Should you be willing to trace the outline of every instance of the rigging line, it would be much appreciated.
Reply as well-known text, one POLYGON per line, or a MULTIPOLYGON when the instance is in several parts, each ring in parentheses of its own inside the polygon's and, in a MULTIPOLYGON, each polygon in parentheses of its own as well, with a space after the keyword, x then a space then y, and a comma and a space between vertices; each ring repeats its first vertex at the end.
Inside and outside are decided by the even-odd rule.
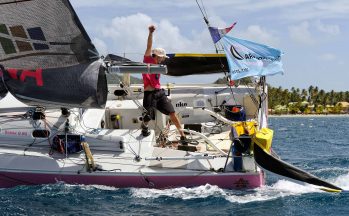
MULTIPOLYGON (((131 100, 135 103, 138 108, 142 110, 142 112, 148 112, 144 107, 138 100, 134 99, 131 100)), ((129 92, 131 92, 130 89, 131 88, 126 87, 128 86, 122 85, 122 89, 124 89, 129 92)), ((157 129, 161 131, 163 129, 161 128, 155 123, 156 130, 157 129)), ((117 79, 118 79, 121 84, 122 84, 122 82, 120 78, 116 75, 115 75, 117 79)))
POLYGON ((203 1, 201 0, 201 4, 206 17, 208 18, 208 15, 205 8, 203 1))
POLYGON ((155 187, 155 184, 151 181, 150 181, 146 175, 141 171, 141 170, 140 168, 139 172, 143 178, 147 183, 149 187, 155 187))
POLYGON ((36 137, 35 137, 32 143, 27 146, 29 147, 26 147, 23 151, 23 156, 26 156, 26 154, 25 154, 27 150, 28 150, 32 147, 36 140, 36 137))
MULTIPOLYGON (((131 144, 136 143, 134 142, 126 142, 127 145, 129 150, 130 150, 132 154, 134 154, 135 157, 140 157, 140 155, 135 152, 132 147, 131 144)), ((138 139, 130 133, 129 132, 129 136, 130 136, 136 140, 138 139)), ((143 141, 139 140, 138 145, 139 145, 139 149, 140 151, 140 147, 142 143, 141 142, 143 141)))
POLYGON ((137 154, 133 149, 130 144, 129 142, 128 144, 128 148, 130 151, 134 156, 139 156, 137 154))
MULTIPOLYGON (((259 104, 259 103, 256 97, 252 92, 250 88, 247 88, 249 95, 256 107, 258 108, 259 104)), ((246 80, 245 82, 242 78, 241 81, 242 81, 244 85, 248 86, 248 84, 246 80)))
MULTIPOLYGON (((231 79, 231 77, 227 76, 227 74, 225 70, 224 69, 224 64, 223 64, 221 59, 219 57, 220 65, 221 63, 221 68, 225 75, 225 78, 226 76, 228 82, 230 83, 231 79)), ((248 89, 249 93, 252 100, 255 104, 257 106, 258 106, 258 102, 256 98, 253 94, 251 94, 249 87, 248 89)), ((236 104, 236 100, 233 94, 233 91, 231 85, 228 85, 230 89, 233 96, 233 98, 236 104)), ((218 42, 220 45, 222 49, 223 50, 224 50, 224 46, 222 45, 221 41, 218 41, 218 42)), ((216 51, 218 53, 217 47, 215 43, 216 51)), ((244 84, 247 86, 246 81, 244 84)))
MULTIPOLYGON (((131 92, 130 89, 129 87, 128 89, 128 87, 124 85, 120 78, 120 77, 115 74, 116 79, 118 79, 120 84, 123 84, 121 85, 119 86, 127 92, 131 92)), ((147 112, 147 111, 139 101, 135 99, 132 99, 132 100, 136 105, 136 106, 142 110, 142 112, 147 112)), ((112 74, 111 74, 112 76, 114 75, 112 74)))
POLYGON ((77 131, 76 128, 77 124, 79 124, 82 129, 83 129, 85 133, 88 133, 89 128, 91 130, 97 129, 95 128, 88 127, 85 125, 84 118, 80 118, 80 116, 79 115, 74 112, 76 111, 72 111, 71 113, 76 116, 77 120, 78 120, 75 125, 70 127, 70 129, 75 130, 73 131, 77 131))
POLYGON ((45 120, 45 121, 49 127, 49 128, 51 131, 55 128, 56 129, 61 129, 58 127, 53 123, 46 119, 45 120))
MULTIPOLYGON (((222 58, 219 58, 221 69, 224 74, 225 78, 227 79, 228 83, 227 85, 230 90, 231 94, 232 94, 234 102, 237 103, 237 99, 236 101, 233 90, 231 85, 230 84, 231 78, 229 77, 224 69, 224 65, 221 59, 222 58)), ((216 45, 215 48, 216 46, 216 51, 218 52, 216 45)))
POLYGON ((200 3, 199 5, 198 0, 196 0, 196 2, 203 16, 205 22, 209 27, 209 22, 204 13, 201 7, 200 8, 200 3))
MULTIPOLYGON (((232 86, 230 84, 231 80, 231 76, 230 78, 224 69, 224 65, 221 58, 217 58, 219 59, 219 64, 220 62, 221 69, 224 74, 224 75, 228 82, 227 86, 228 86, 230 90, 233 97, 233 99, 235 102, 236 104, 237 102, 237 100, 235 98, 234 93, 232 89, 232 86)), ((214 43, 215 48, 216 50, 217 55, 218 53, 218 49, 216 44, 214 43)), ((219 40, 219 44, 221 45, 222 50, 224 50, 223 46, 219 40)), ((229 70, 229 65, 228 68, 229 70)))
MULTIPOLYGON (((198 0, 196 0, 196 2, 203 16, 203 18, 208 28, 209 27, 210 27, 209 21, 206 13, 206 15, 205 15, 206 12, 203 4, 202 0, 201 0, 203 8, 205 12, 205 13, 203 12, 202 7, 201 9, 199 2, 198 4, 198 0)), ((218 49, 215 43, 214 44, 214 48, 215 46, 216 53, 218 53, 218 49)))

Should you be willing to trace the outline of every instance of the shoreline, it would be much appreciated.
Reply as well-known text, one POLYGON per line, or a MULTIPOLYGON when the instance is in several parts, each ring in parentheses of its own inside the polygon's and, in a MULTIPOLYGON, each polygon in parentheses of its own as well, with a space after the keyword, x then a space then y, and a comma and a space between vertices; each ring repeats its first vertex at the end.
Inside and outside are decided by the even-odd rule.
POLYGON ((328 115, 324 114, 284 114, 278 115, 272 114, 268 114, 268 117, 349 117, 349 114, 326 114, 328 115))

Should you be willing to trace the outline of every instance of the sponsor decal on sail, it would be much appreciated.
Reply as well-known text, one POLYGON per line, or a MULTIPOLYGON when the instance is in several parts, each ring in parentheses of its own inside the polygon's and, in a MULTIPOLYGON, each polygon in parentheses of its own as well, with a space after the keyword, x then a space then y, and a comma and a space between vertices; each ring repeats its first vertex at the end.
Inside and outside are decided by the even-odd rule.
POLYGON ((4 24, 0 24, 0 44, 5 54, 13 54, 13 53, 43 50, 49 50, 49 46, 43 31, 42 31, 41 27, 35 27, 26 29, 21 25, 12 26, 8 26, 4 24), (14 38, 14 40, 11 39, 14 38))

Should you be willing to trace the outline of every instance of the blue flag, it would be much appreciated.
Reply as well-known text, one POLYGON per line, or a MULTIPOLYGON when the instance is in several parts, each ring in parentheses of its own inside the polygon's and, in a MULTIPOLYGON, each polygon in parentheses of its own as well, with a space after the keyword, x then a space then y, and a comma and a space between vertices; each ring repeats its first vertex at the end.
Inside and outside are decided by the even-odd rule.
POLYGON ((225 35, 222 41, 228 62, 232 80, 237 80, 245 77, 256 76, 265 76, 279 74, 283 74, 283 70, 282 66, 281 57, 282 54, 280 50, 261 44, 253 42, 232 37, 225 35))

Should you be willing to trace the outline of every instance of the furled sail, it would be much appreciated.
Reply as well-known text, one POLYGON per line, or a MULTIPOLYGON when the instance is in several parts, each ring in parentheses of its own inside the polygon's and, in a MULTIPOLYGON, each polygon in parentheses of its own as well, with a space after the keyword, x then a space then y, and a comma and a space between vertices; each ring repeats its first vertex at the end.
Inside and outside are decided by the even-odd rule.
POLYGON ((170 57, 165 60, 164 65, 152 65, 149 67, 144 63, 136 62, 126 58, 113 54, 109 54, 105 57, 104 61, 109 65, 108 70, 109 72, 130 73, 160 73, 173 76, 198 75, 216 73, 221 73, 224 71, 228 71, 228 64, 226 59, 225 54, 182 53, 176 53, 174 54, 166 54, 170 57), (163 68, 165 64, 166 68, 163 68))
POLYGON ((178 53, 174 54, 167 54, 171 58, 166 59, 165 63, 168 71, 167 75, 173 76, 196 75, 216 73, 221 73, 225 71, 229 71, 227 60, 224 54, 191 54, 178 53))
POLYGON ((44 106, 89 107, 104 107, 107 96, 107 84, 103 66, 98 53, 87 34, 68 0, 0 0, 0 63, 1 67, 0 78, 0 97, 4 96, 8 90, 18 99, 28 104, 44 106))

